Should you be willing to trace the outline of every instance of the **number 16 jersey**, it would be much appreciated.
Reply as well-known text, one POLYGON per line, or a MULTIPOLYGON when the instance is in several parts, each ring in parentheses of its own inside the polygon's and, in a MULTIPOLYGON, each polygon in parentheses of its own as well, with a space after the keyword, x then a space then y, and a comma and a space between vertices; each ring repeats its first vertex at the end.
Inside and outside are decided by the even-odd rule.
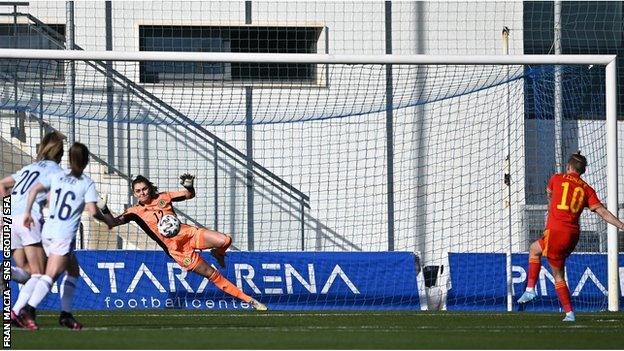
POLYGON ((87 175, 83 174, 78 178, 70 174, 69 171, 63 171, 53 175, 46 179, 42 179, 41 184, 50 190, 50 214, 48 219, 44 224, 42 232, 42 238, 69 239, 73 239, 79 227, 81 215, 85 207, 85 203, 92 202, 97 202, 98 197, 94 182, 87 175))
POLYGON ((555 231, 566 231, 572 234, 577 234, 580 232, 579 219, 584 208, 587 207, 592 211, 602 205, 593 188, 580 178, 579 174, 575 173, 568 173, 566 174, 556 174, 551 177, 548 184, 547 190, 551 195, 551 200, 549 206, 546 228, 555 231))

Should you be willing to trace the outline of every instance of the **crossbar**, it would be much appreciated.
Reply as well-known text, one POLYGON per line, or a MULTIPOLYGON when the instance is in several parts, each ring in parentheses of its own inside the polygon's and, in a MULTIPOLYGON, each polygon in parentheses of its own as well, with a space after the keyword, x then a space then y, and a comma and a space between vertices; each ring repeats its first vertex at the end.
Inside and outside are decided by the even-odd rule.
POLYGON ((0 59, 45 59, 68 60, 100 60, 123 61, 169 61, 192 62, 226 62, 249 63, 288 63, 331 64, 442 64, 469 65, 490 64, 494 65, 551 64, 574 65, 607 65, 615 59, 617 55, 457 55, 453 56, 443 55, 342 55, 320 54, 280 54, 264 53, 166 52, 144 51, 137 52, 115 51, 40 50, 36 49, 0 49, 0 59))

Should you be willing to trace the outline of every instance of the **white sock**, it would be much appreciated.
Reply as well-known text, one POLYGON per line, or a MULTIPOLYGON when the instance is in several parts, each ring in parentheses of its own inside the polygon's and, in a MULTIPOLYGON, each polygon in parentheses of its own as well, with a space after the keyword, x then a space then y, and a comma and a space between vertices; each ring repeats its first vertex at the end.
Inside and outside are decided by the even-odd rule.
POLYGON ((15 266, 11 266, 11 279, 16 282, 20 284, 25 284, 30 278, 30 274, 26 271, 19 267, 15 266))
POLYGON ((35 308, 39 305, 39 303, 43 300, 50 290, 53 282, 52 278, 44 274, 38 281, 28 302, 29 305, 35 308))
POLYGON ((535 292, 535 288, 529 288, 527 287, 525 291, 528 292, 532 293, 535 292))
POLYGON ((63 311, 71 313, 72 309, 72 305, 74 293, 76 285, 77 278, 66 274, 62 282, 60 290, 61 306, 61 311, 63 311))
POLYGON ((27 303, 30 298, 33 291, 39 280, 40 280, 41 274, 32 274, 31 277, 24 285, 21 289, 12 310, 17 314, 19 314, 19 312, 27 303))

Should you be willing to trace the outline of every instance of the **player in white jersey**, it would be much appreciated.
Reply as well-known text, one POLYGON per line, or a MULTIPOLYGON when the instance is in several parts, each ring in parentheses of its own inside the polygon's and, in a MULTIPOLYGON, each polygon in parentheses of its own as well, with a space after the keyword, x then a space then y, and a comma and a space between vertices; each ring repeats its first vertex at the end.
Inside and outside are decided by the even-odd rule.
MULTIPOLYGON (((33 186, 43 179, 62 170, 59 165, 63 154, 63 142, 64 136, 58 132, 50 132, 43 137, 39 146, 36 162, 23 168, 14 174, 0 180, 0 197, 11 194, 12 216, 12 225, 11 238, 12 258, 18 267, 11 267, 11 279, 25 286, 21 287, 22 299, 17 300, 11 313, 11 321, 14 326, 20 327, 17 316, 21 308, 25 306, 38 280, 45 271, 46 257, 41 242, 41 229, 43 221, 42 208, 47 199, 46 193, 39 193, 32 208, 31 215, 36 223, 29 229, 23 226, 23 215, 25 210, 28 193, 33 186)), ((77 322, 71 316, 74 289, 79 276, 79 267, 76 257, 72 255, 64 278, 61 284, 59 296, 61 301, 61 313, 59 317, 59 323, 64 326, 72 328, 77 322)))
MULTIPOLYGON (((26 206, 26 199, 31 188, 41 180, 61 170, 59 164, 63 154, 63 135, 58 132, 50 132, 43 137, 38 149, 37 160, 32 164, 24 167, 14 174, 0 180, 0 197, 11 195, 11 214, 12 220, 11 243, 12 258, 17 266, 11 268, 11 279, 21 284, 25 284, 21 290, 28 296, 33 289, 36 281, 44 272, 46 258, 41 243, 41 228, 43 221, 42 209, 46 201, 46 195, 42 193, 37 196, 31 214, 35 221, 35 225, 30 229, 23 226, 23 217, 26 206), (30 284, 26 284, 31 277, 35 278, 30 284)), ((71 305, 73 298, 72 289, 79 274, 79 268, 76 260, 72 258, 72 263, 68 268, 68 273, 62 284, 61 293, 61 305, 66 308, 71 305)), ((19 327, 16 314, 12 311, 11 316, 12 324, 19 327)))
MULTIPOLYGON (((89 160, 89 153, 87 147, 80 143, 74 143, 69 152, 70 164, 71 171, 61 171, 43 179, 30 190, 23 219, 24 226, 28 228, 33 227, 35 222, 30 212, 39 193, 50 191, 50 214, 48 220, 44 223, 41 236, 44 249, 48 257, 44 275, 37 281, 25 307, 19 310, 18 321, 25 327, 31 330, 38 330, 33 312, 50 290, 51 286, 61 273, 66 270, 75 247, 76 233, 79 227, 81 214, 85 208, 96 218, 107 221, 96 206, 98 197, 94 182, 83 172, 89 160)), ((82 325, 74 320, 75 324, 68 326, 74 329, 81 329, 82 325)))
POLYGON ((36 162, 24 167, 14 174, 0 180, 0 197, 11 196, 11 214, 12 220, 11 243, 12 257, 17 266, 12 268, 12 279, 23 284, 30 278, 30 274, 42 274, 45 263, 45 255, 41 245, 41 227, 43 220, 42 208, 46 200, 46 195, 42 193, 36 199, 32 215, 36 224, 29 230, 22 225, 27 196, 30 189, 41 179, 61 170, 59 164, 63 154, 63 135, 57 132, 45 134, 39 147, 36 162))

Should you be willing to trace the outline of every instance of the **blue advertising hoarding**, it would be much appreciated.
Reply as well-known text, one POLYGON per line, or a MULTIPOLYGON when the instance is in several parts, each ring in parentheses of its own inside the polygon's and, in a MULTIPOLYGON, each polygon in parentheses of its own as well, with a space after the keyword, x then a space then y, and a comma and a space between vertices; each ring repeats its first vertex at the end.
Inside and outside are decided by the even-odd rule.
MULTIPOLYGON (((328 252, 230 252, 227 257, 227 267, 220 270, 223 275, 249 295, 265 303, 273 310, 420 310, 420 305, 417 282, 416 257, 412 252, 362 252, 358 253, 328 252)), ((184 271, 161 251, 77 251, 82 272, 74 298, 74 310, 101 310, 157 308, 170 309, 252 309, 249 305, 226 295, 206 279, 194 273, 184 271)), ((40 309, 59 310, 58 285, 52 291, 40 305, 40 309)), ((16 284, 12 283, 12 301, 16 299, 18 291, 16 284)), ((204 254, 205 260, 216 265, 214 259, 208 254, 204 254)))
MULTIPOLYGON (((506 266, 506 255, 499 253, 449 253, 449 260, 451 284, 447 297, 447 310, 466 310, 483 311, 492 310, 507 311, 506 266)), ((574 253, 566 260, 566 274, 574 308, 578 311, 596 311, 607 310, 607 254, 579 253, 574 253)), ((560 311, 560 307, 554 287, 554 282, 546 259, 542 258, 542 266, 536 287, 538 298, 534 301, 522 306, 514 302, 521 296, 526 286, 526 280, 528 256, 526 253, 512 254, 513 310, 540 311, 560 311)), ((619 266, 624 267, 624 255, 619 255, 619 266)), ((624 304, 624 297, 620 291, 620 305, 624 304)))

